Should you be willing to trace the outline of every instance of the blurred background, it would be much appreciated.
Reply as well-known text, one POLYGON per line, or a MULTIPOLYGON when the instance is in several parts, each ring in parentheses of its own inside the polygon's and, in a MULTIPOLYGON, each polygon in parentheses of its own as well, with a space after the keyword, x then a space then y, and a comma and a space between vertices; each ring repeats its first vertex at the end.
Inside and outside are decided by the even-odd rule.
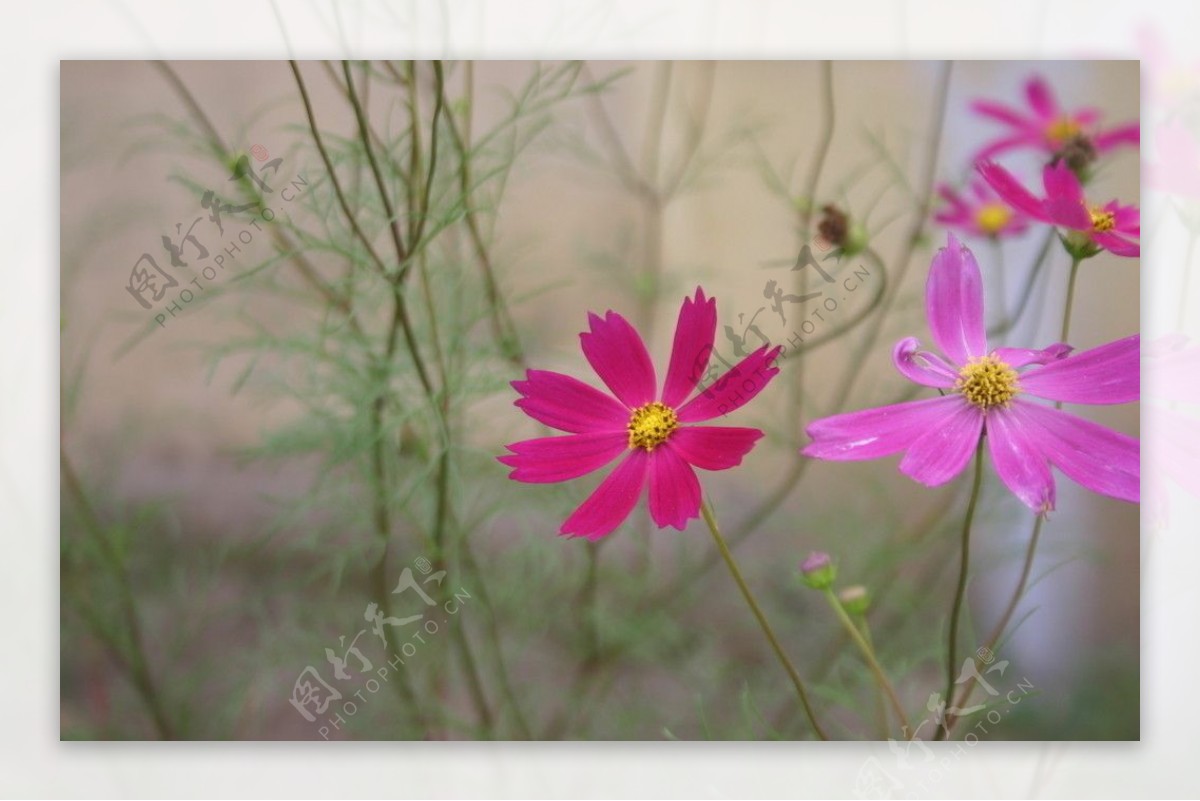
MULTIPOLYGON (((577 345, 588 311, 620 310, 644 333, 657 365, 665 365, 680 301, 699 284, 719 302, 718 355, 735 360, 734 337, 785 343, 812 307, 770 308, 768 281, 790 292, 821 289, 816 272, 789 269, 814 237, 821 206, 833 202, 866 232, 867 249, 828 266, 836 279, 857 281, 760 398, 729 419, 768 432, 740 469, 700 475, 750 582, 814 695, 819 715, 835 738, 881 737, 870 676, 821 597, 796 581, 797 563, 812 549, 828 550, 839 562, 841 582, 871 589, 870 633, 914 725, 939 690, 967 480, 930 491, 897 473, 895 460, 798 466, 804 423, 820 416, 899 400, 911 387, 891 366, 890 347, 903 335, 928 339, 923 306, 924 271, 946 232, 925 215, 932 182, 962 183, 972 154, 1000 131, 967 108, 975 97, 1020 106, 1026 79, 1042 73, 1067 109, 1095 105, 1111 125, 1138 118, 1137 62, 1025 63, 814 62, 300 63, 307 104, 287 62, 62 62, 62 537, 61 732, 63 739, 391 739, 395 738, 790 739, 812 736, 789 686, 698 520, 683 532, 653 529, 643 506, 599 546, 555 536, 600 476, 554 485, 515 484, 495 459, 508 443, 546 433, 511 405, 525 366, 594 379, 577 345), (137 265, 170 287, 145 309, 128 289, 137 265), (397 283, 411 313, 411 339, 393 324, 397 283), (411 356, 410 340, 426 364, 425 381, 411 356)), ((1031 686, 986 739, 1137 739, 1139 714, 1138 507, 1090 494, 1060 476, 1058 507, 1044 528, 1030 588, 996 654, 1008 668, 987 678, 999 691, 1031 686)), ((1033 519, 988 469, 975 530, 964 655, 983 645, 1015 588, 1033 519)), ((1084 264, 1076 294, 1072 344, 1085 349, 1139 330, 1138 261, 1102 254, 1084 264)), ((1054 245, 1021 320, 993 344, 1036 348, 1057 339, 1070 259, 1054 245)), ((1045 236, 1037 229, 1002 244, 967 239, 984 269, 990 320, 1002 293, 1013 309, 1045 236)), ((1132 149, 1104 157, 1089 194, 1138 202, 1138 155, 1132 149)), ((1082 415, 1137 436, 1137 406, 1082 410, 1082 415)), ((1016 154, 1003 162, 1036 188, 1040 159, 1016 154)))

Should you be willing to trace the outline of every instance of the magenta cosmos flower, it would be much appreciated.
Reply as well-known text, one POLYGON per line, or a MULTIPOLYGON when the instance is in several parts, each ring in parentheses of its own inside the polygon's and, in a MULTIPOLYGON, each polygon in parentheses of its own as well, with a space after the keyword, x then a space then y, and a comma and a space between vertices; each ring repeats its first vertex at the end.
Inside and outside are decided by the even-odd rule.
POLYGON ((927 486, 943 485, 963 471, 984 434, 992 460, 1003 483, 1031 509, 1040 513, 1055 508, 1055 483, 1050 466, 1092 491, 1128 501, 1139 500, 1139 441, 1066 412, 1029 400, 1033 397, 1069 403, 1110 404, 1136 401, 1139 396, 1139 339, 1136 335, 1070 356, 1071 347, 1061 343, 1039 350, 1008 348, 988 349, 985 332, 981 274, 973 254, 952 236, 932 261, 926 288, 926 314, 934 340, 950 360, 920 349, 917 338, 902 339, 892 353, 896 368, 913 382, 943 391, 941 396, 824 418, 811 423, 806 430, 813 441, 802 452, 806 455, 829 460, 866 460, 903 452, 900 471, 927 486))
POLYGON ((685 298, 679 314, 666 378, 659 395, 654 367, 640 335, 621 315, 609 310, 604 318, 589 313, 590 331, 579 334, 583 353, 612 396, 569 376, 549 371, 528 370, 525 379, 511 384, 523 396, 514 403, 529 416, 568 435, 527 440, 506 446, 511 453, 497 458, 512 468, 510 479, 538 483, 568 481, 594 471, 621 457, 620 463, 562 525, 559 534, 599 539, 616 529, 632 511, 647 484, 650 516, 657 526, 681 529, 700 514, 701 490, 694 468, 721 470, 737 466, 763 434, 759 429, 692 425, 729 413, 754 398, 779 371, 772 364, 781 349, 761 347, 688 401, 707 370, 716 331, 716 302, 698 288, 694 298, 685 298))
POLYGON ((977 176, 965 191, 960 193, 945 183, 938 186, 938 192, 947 205, 934 216, 935 221, 949 227, 956 228, 971 235, 995 238, 1023 233, 1029 226, 1029 216, 1004 202, 986 182, 977 176))
POLYGON ((1100 111, 1094 108, 1083 108, 1070 113, 1060 106, 1048 84, 1039 76, 1034 76, 1026 82, 1024 90, 1028 108, 1013 108, 985 100, 978 100, 972 103, 973 110, 1006 126, 1007 132, 983 148, 975 157, 975 161, 991 158, 1003 152, 1027 146, 1054 156, 1073 152, 1087 154, 1092 157, 1124 144, 1140 144, 1140 126, 1136 123, 1105 130, 1099 129, 1100 111))
POLYGON ((1102 206, 1089 203, 1075 174, 1063 163, 1046 165, 1043 170, 1043 182, 1046 196, 1043 200, 1035 197, 1009 172, 994 162, 983 162, 977 165, 978 171, 997 193, 1011 206, 1035 219, 1071 230, 1066 239, 1067 246, 1085 256, 1092 255, 1101 248, 1120 256, 1140 256, 1140 246, 1130 238, 1140 238, 1140 212, 1136 206, 1120 204, 1113 200, 1102 206))

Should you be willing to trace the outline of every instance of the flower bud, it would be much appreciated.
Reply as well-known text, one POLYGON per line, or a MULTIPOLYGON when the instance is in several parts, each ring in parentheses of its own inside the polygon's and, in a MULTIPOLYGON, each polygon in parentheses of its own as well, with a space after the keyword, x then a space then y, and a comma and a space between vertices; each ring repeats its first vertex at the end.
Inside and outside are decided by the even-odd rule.
POLYGON ((864 615, 870 605, 871 599, 867 588, 861 585, 853 585, 842 590, 838 595, 839 600, 847 612, 852 615, 859 616, 864 615))
POLYGON ((806 585, 814 589, 822 590, 830 588, 836 579, 836 566, 828 553, 814 551, 802 562, 801 568, 802 579, 806 585))

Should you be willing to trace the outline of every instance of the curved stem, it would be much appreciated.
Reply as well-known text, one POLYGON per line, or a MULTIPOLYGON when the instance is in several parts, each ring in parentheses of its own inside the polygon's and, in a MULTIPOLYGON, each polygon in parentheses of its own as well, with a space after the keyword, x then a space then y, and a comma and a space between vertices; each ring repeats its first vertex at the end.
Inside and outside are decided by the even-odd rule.
POLYGON ((1059 342, 1066 342, 1069 334, 1077 276, 1082 259, 1078 257, 1073 257, 1068 284, 1060 337, 1059 342))
POLYGON ((817 721, 809 700, 804 684, 797 671, 784 651, 755 598, 745 581, 723 537, 707 499, 701 502, 701 513, 730 572, 781 664, 790 677, 808 719, 818 737, 828 741, 828 737, 817 721))
MULTIPOLYGON (((968 578, 970 533, 981 485, 984 444, 982 438, 976 450, 973 485, 962 529, 960 570, 952 607, 949 629, 946 664, 946 690, 944 696, 948 705, 952 702, 955 679, 955 667, 957 663, 957 644, 959 623, 968 578)), ((934 739, 943 740, 948 733, 948 722, 944 715, 934 739)))
POLYGON ((903 732, 905 739, 911 739, 913 733, 909 725, 903 708, 893 686, 882 669, 870 644, 859 630, 831 588, 826 588, 823 593, 843 626, 862 653, 878 685, 886 694, 903 732))
POLYGON ((1051 228, 1047 233, 1037 257, 1029 271, 1021 291, 1020 298, 1012 314, 1006 317, 1002 322, 987 330, 987 335, 989 339, 999 336, 1008 332, 1019 322, 1029 305, 1033 288, 1050 252, 1053 243, 1057 236, 1055 229, 1051 228))
MULTIPOLYGON (((1045 517, 1038 514, 1032 531, 1030 542, 1027 548, 1021 574, 1016 588, 1005 610, 988 637, 982 650, 989 652, 994 651, 1017 608, 1027 586, 1045 517)), ((966 683, 956 702, 951 705, 954 709, 962 709, 966 707, 977 680, 978 670, 976 670, 966 683)), ((957 720, 956 716, 948 716, 946 723, 947 730, 951 729, 957 720)), ((976 667, 978 668, 980 660, 976 657, 976 667)))

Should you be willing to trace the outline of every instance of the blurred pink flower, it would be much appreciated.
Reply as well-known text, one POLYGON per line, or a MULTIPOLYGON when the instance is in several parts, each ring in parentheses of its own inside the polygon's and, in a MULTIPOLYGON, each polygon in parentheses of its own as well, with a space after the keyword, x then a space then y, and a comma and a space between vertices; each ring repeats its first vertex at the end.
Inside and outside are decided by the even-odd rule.
POLYGON ((1067 245, 1085 250, 1084 255, 1090 255, 1102 248, 1117 255, 1136 257, 1141 253, 1139 245, 1129 239, 1140 237, 1140 214, 1137 206, 1123 206, 1113 200, 1103 206, 1091 205, 1085 197, 1079 180, 1065 163, 1047 164, 1043 170, 1044 199, 1036 198, 1009 172, 995 163, 986 161, 977 165, 978 171, 999 195, 1011 206, 1035 219, 1077 232, 1076 236, 1068 235, 1067 245))
POLYGON ((1140 128, 1137 122, 1106 130, 1099 129, 1100 111, 1090 107, 1068 112, 1060 106, 1051 89, 1042 77, 1035 75, 1027 81, 1024 88, 1028 108, 1013 108, 987 100, 975 100, 971 109, 1008 127, 1007 132, 981 149, 975 157, 975 161, 991 158, 1003 152, 1024 147, 1040 150, 1052 156, 1061 154, 1070 149, 1098 155, 1124 144, 1140 144, 1140 128))
POLYGON ((764 433, 755 428, 682 425, 703 422, 737 409, 755 397, 779 371, 772 364, 782 348, 761 347, 688 401, 709 364, 716 331, 716 302, 698 288, 694 298, 685 298, 679 314, 666 379, 660 396, 653 365, 642 338, 625 318, 610 310, 604 318, 589 313, 590 332, 580 333, 583 354, 613 395, 604 393, 568 375, 529 369, 524 380, 511 384, 523 396, 514 403, 532 418, 569 434, 523 441, 506 446, 512 452, 497 459, 512 468, 510 479, 533 483, 561 482, 588 474, 623 456, 620 463, 560 527, 560 534, 597 540, 612 532, 628 517, 648 483, 650 516, 657 526, 681 529, 700 514, 701 490, 694 468, 724 470, 738 465, 764 433))
POLYGON ((865 460, 905 452, 899 466, 903 473, 928 486, 942 485, 964 471, 983 435, 1000 480, 1029 508, 1040 513, 1054 509, 1056 494, 1051 465, 1091 491, 1129 501, 1139 500, 1139 440, 1066 412, 1024 399, 1026 395, 1068 403, 1109 404, 1137 401, 1139 394, 1139 338, 1138 334, 1070 356, 1071 347, 1061 342, 1041 350, 999 348, 989 351, 985 331, 981 272, 973 254, 950 233, 947 245, 933 259, 927 281, 925 312, 935 342, 950 360, 920 349, 917 338, 902 339, 893 350, 894 366, 912 382, 944 391, 943 396, 832 416, 812 422, 805 429, 813 441, 801 452, 812 457, 834 460, 865 460))
POLYGON ((985 181, 976 176, 970 183, 967 191, 960 193, 947 184, 940 184, 937 191, 947 205, 935 215, 934 220, 948 227, 955 228, 975 236, 996 238, 1019 234, 1027 230, 1030 220, 1024 212, 1013 208, 1003 201, 985 181))

